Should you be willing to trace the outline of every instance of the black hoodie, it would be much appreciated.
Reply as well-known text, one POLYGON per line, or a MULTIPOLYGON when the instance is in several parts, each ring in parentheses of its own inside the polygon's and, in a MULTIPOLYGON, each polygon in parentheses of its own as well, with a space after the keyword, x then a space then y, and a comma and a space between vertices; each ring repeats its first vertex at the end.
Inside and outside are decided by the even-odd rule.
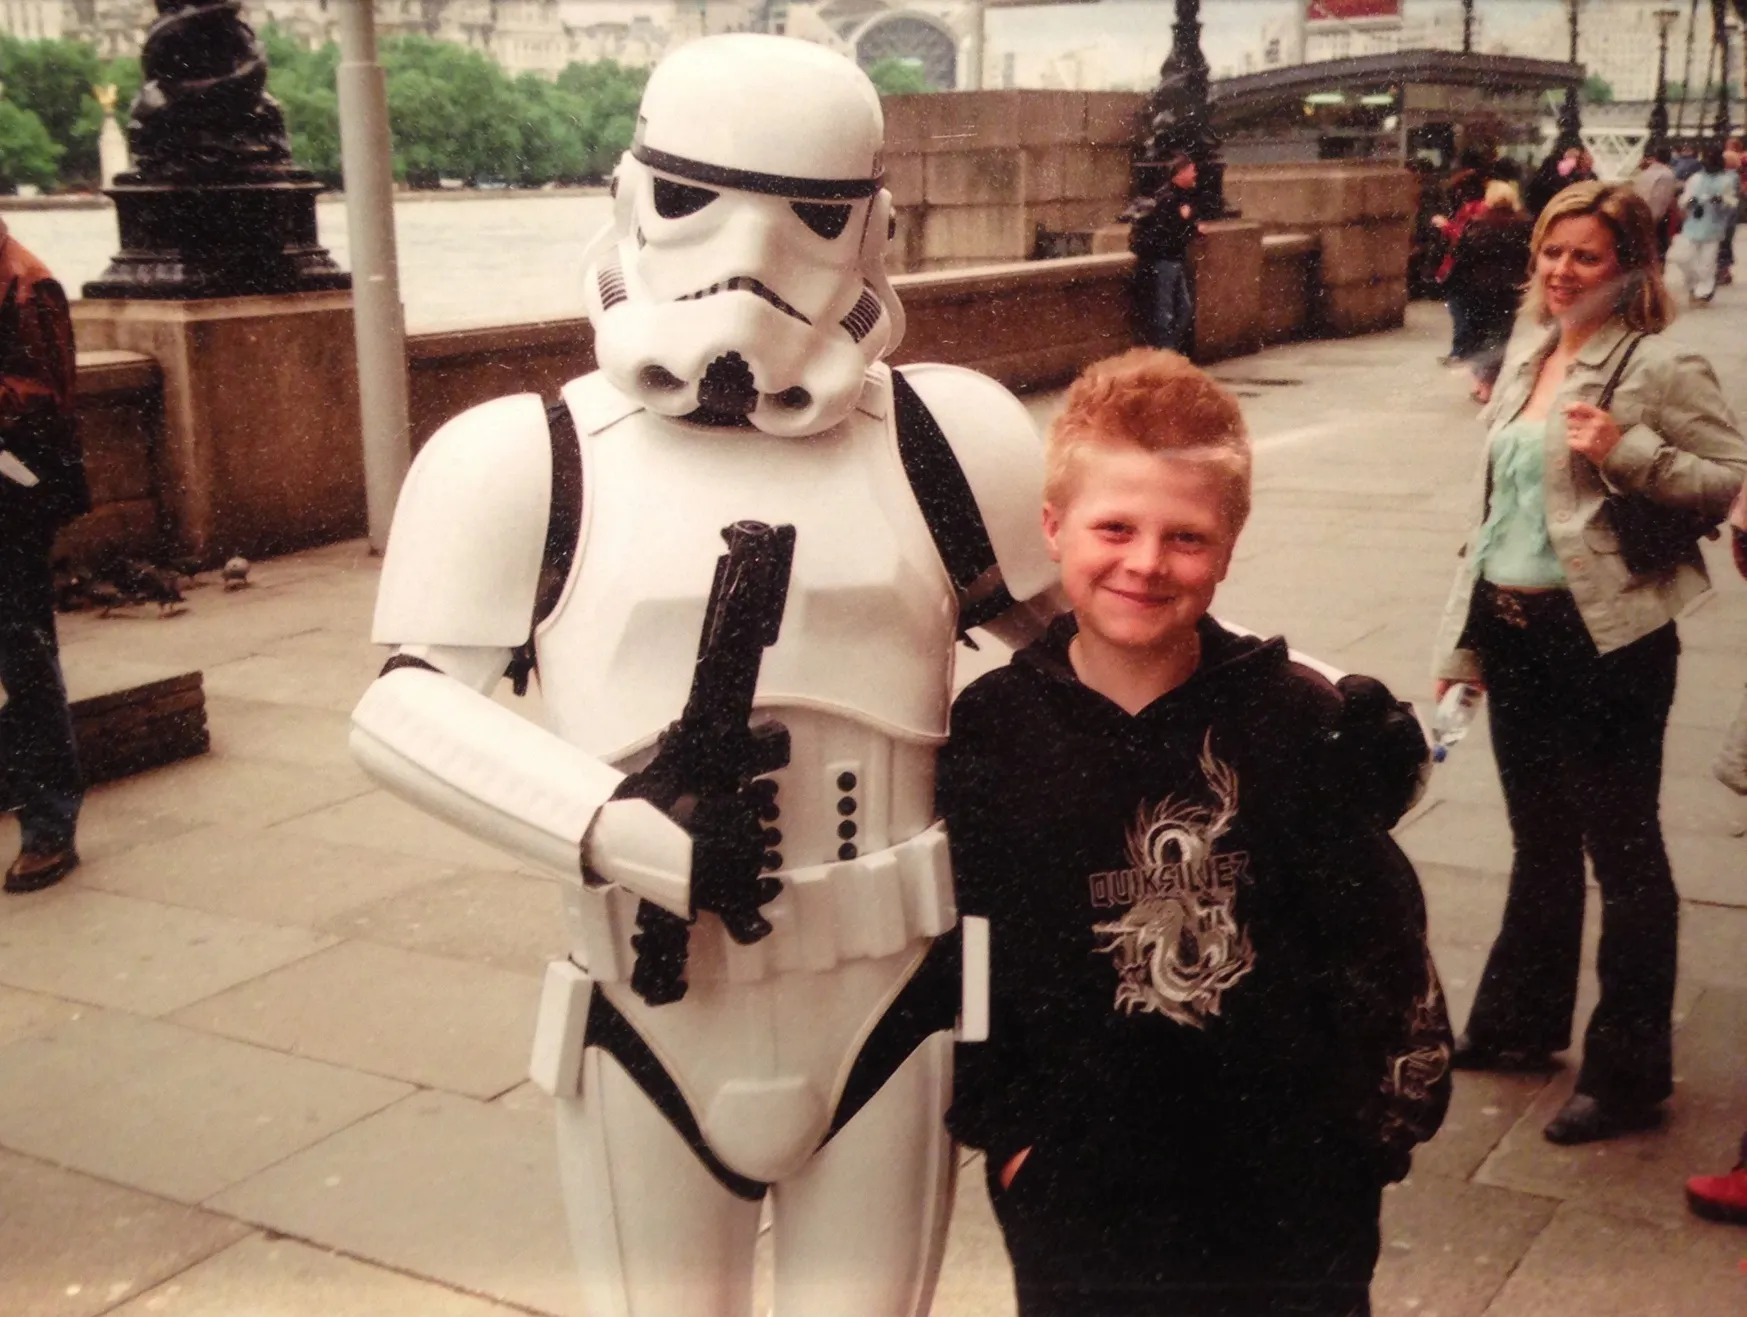
POLYGON ((992 924, 992 1031, 987 1043, 960 1045, 950 1127, 959 1141, 987 1150, 996 1168, 1024 1146, 1080 1168, 1082 1182, 1145 1182, 1155 1194, 1198 1194, 1210 1182, 1232 1185, 1239 1201, 1265 1200, 1270 1176, 1362 1172, 1381 1182, 1405 1174, 1410 1147, 1435 1133, 1448 1101, 1449 1025, 1428 951, 1418 878, 1377 815, 1394 819, 1342 742, 1342 695, 1325 679, 1290 659, 1285 642, 1237 636, 1203 618, 1201 663, 1188 681, 1133 716, 1077 680, 1066 655, 1076 625, 1070 615, 1006 667, 973 682, 954 704, 951 741, 940 763, 939 799, 951 841, 961 914, 986 916, 992 924))

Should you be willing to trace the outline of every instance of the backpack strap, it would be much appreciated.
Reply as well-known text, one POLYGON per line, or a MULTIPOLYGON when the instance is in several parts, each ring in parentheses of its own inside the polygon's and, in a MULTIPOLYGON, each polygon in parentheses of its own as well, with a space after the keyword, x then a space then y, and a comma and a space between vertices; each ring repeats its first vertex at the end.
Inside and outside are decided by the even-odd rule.
POLYGON ((582 478, 580 446, 575 424, 568 405, 562 398, 545 409, 551 448, 551 501, 538 585, 527 639, 514 650, 506 672, 518 697, 526 694, 529 677, 538 670, 533 635, 555 609, 567 583, 578 549, 582 504, 582 478))
POLYGON ((972 645, 966 631, 999 617, 1016 604, 1001 577, 997 558, 977 501, 946 436, 914 387, 894 367, 891 374, 898 453, 913 493, 959 600, 959 637, 972 645))

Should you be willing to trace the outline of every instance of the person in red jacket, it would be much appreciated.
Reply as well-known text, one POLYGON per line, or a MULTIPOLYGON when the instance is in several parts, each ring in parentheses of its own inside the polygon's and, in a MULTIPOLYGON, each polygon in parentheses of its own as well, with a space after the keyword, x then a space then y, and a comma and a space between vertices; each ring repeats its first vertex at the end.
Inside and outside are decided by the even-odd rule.
POLYGON ((19 813, 22 851, 5 873, 6 892, 33 892, 59 881, 79 863, 73 837, 83 791, 64 682, 58 660, 50 558, 58 527, 90 506, 75 432, 73 335, 66 294, 44 265, 0 225, 0 685, 8 696, 0 712, 0 799, 19 813))

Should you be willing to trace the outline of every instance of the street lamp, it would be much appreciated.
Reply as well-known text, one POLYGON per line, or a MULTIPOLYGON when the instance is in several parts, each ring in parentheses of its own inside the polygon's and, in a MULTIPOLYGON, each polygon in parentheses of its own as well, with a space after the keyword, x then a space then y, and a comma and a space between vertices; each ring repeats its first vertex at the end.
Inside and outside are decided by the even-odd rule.
POLYGON ((1223 190, 1223 163, 1220 157, 1220 140, 1212 130, 1209 91, 1210 68, 1200 45, 1201 26, 1198 20, 1200 0, 1175 0, 1176 21, 1173 26, 1173 46, 1160 71, 1160 82, 1148 102, 1152 138, 1144 151, 1144 161, 1161 162, 1178 152, 1186 153, 1197 166, 1197 213, 1211 219, 1226 214, 1223 190))
POLYGON ((1462 50, 1464 54, 1472 53, 1474 14, 1474 0, 1462 0, 1462 50))
POLYGON ((1652 14, 1657 26, 1658 44, 1657 78, 1653 105, 1649 122, 1648 152, 1668 143, 1669 122, 1667 104, 1666 58, 1669 38, 1672 27, 1679 17, 1679 11, 1672 9, 1659 9, 1652 14))
MULTIPOLYGON (((1582 149, 1584 145, 1581 135, 1581 119, 1579 107, 1579 90, 1577 84, 1570 84, 1566 87, 1563 101, 1557 117, 1558 136, 1555 148, 1556 154, 1572 147, 1582 149)), ((1579 0, 1566 0, 1569 32, 1568 59, 1573 65, 1578 62, 1579 27, 1578 22, 1579 0)))

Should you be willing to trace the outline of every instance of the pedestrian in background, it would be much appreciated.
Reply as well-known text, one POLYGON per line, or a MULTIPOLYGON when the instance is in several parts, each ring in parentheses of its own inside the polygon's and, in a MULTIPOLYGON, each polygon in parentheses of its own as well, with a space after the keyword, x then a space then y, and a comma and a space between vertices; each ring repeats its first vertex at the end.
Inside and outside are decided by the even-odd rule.
POLYGON ((75 362, 70 314, 64 291, 37 258, 10 236, 0 220, 0 685, 7 693, 0 720, 0 791, 18 813, 22 851, 5 873, 6 892, 33 892, 59 881, 79 863, 73 838, 83 791, 56 642, 51 552, 58 527, 90 507, 76 439, 74 408, 75 362))
POLYGON ((1484 416, 1490 432, 1472 492, 1470 529, 1435 651, 1440 696, 1455 681, 1483 682, 1514 847, 1507 906, 1453 1064, 1470 1069, 1542 1069, 1570 1043, 1580 962, 1587 853, 1602 892, 1599 1002, 1589 1021, 1575 1092, 1544 1130, 1554 1143, 1577 1144, 1654 1126, 1672 1085, 1672 1002, 1676 978, 1678 901, 1658 821, 1663 748, 1680 647, 1673 618, 1710 586, 1694 542, 1667 565, 1633 574, 1621 553, 1622 530, 1605 500, 1612 490, 1658 505, 1723 517, 1747 474, 1747 449, 1708 361, 1660 336, 1674 310, 1657 268, 1650 210, 1631 187, 1591 183, 1566 189, 1550 202, 1533 232, 1535 263, 1523 313, 1545 327, 1539 336, 1521 335, 1484 416))
POLYGON ((1454 264, 1457 245, 1468 224, 1485 212, 1486 179, 1479 170, 1464 169, 1451 176, 1448 188, 1450 211, 1449 215, 1434 215, 1431 221, 1443 240, 1444 252, 1435 277, 1442 288, 1452 327, 1451 346, 1442 363, 1451 364, 1462 360, 1471 352, 1469 306, 1458 289, 1451 289, 1449 277, 1454 264))
POLYGON ((1481 403, 1489 402, 1511 334, 1527 272, 1533 226, 1522 211, 1515 184, 1495 179, 1487 183, 1481 213, 1465 225, 1455 250, 1446 284, 1451 305, 1462 304, 1466 323, 1466 351, 1462 354, 1473 379, 1473 397, 1481 403))
POLYGON ((1665 143, 1656 146, 1644 155, 1631 181, 1634 188, 1645 201, 1657 226, 1659 254, 1665 257, 1674 234, 1672 220, 1681 185, 1669 163, 1672 157, 1671 148, 1665 143))
POLYGON ((1683 272, 1690 300, 1696 303, 1710 303, 1716 288, 1718 250, 1738 201, 1739 177, 1725 169, 1722 147, 1713 143, 1703 150, 1701 169, 1687 180, 1679 202, 1683 216, 1681 229, 1669 252, 1669 261, 1683 272))
POLYGON ((1564 149, 1549 153, 1530 181, 1524 195, 1524 204, 1531 217, 1537 218, 1554 197, 1565 188, 1577 183, 1595 180, 1592 157, 1579 146, 1569 146, 1564 149))
POLYGON ((1147 308, 1142 334, 1148 346, 1189 354, 1193 339, 1195 305, 1187 266, 1188 246, 1199 231, 1195 209, 1197 177, 1194 161, 1181 152, 1169 158, 1164 166, 1167 180, 1149 202, 1131 209, 1130 248, 1137 258, 1135 277, 1140 302, 1147 308))
POLYGON ((1734 176, 1737 203, 1729 212, 1717 256, 1717 286, 1732 284, 1733 246, 1740 210, 1742 148, 1741 139, 1732 137, 1724 144, 1723 155, 1724 171, 1734 176))

